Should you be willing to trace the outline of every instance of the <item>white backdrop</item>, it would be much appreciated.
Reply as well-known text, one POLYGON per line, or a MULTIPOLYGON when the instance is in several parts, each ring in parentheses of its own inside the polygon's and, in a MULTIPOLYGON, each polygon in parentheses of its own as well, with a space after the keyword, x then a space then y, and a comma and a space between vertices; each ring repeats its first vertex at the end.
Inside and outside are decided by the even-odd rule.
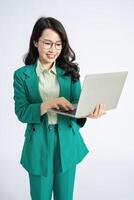
POLYGON ((24 138, 24 132, 26 125, 18 121, 14 113, 13 88, 13 71, 23 65, 22 58, 23 54, 27 51, 28 47, 29 39, 34 24, 37 19, 42 16, 51 16, 60 20, 63 24, 68 34, 69 40, 72 47, 76 54, 76 61, 79 63, 81 75, 81 83, 86 74, 94 73, 126 70, 129 72, 125 86, 118 106, 116 110, 109 111, 106 115, 98 119, 89 119, 85 126, 81 129, 81 133, 90 152, 85 158, 77 167, 74 195, 74 200, 88 199, 95 200, 134 200, 134 194, 133 190, 134 180, 134 157, 133 159, 134 150, 133 139, 134 141, 133 114, 134 110, 133 108, 134 96, 133 92, 134 78, 134 71, 133 67, 134 63, 133 55, 134 49, 134 1, 132 0, 74 0, 70 0, 63 2, 63 0, 49 1, 42 0, 16 1, 0 0, 0 52, 1 68, 0 79, 1 84, 0 101, 0 120, 1 124, 0 137, 0 196, 0 200, 30 200, 29 185, 27 173, 19 164, 24 138))

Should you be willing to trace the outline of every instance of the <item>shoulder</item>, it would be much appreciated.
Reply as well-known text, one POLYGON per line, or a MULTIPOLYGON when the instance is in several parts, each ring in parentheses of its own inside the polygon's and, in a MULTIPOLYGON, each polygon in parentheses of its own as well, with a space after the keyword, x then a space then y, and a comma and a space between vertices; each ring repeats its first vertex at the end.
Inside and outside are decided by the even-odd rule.
POLYGON ((14 78, 16 77, 24 79, 26 74, 28 73, 26 72, 32 69, 33 69, 33 65, 25 65, 20 67, 14 71, 14 76, 13 74, 14 78))
POLYGON ((31 66, 32 65, 24 65, 26 66, 22 66, 15 70, 14 73, 16 74, 20 74, 24 73, 27 69, 27 68, 31 66))

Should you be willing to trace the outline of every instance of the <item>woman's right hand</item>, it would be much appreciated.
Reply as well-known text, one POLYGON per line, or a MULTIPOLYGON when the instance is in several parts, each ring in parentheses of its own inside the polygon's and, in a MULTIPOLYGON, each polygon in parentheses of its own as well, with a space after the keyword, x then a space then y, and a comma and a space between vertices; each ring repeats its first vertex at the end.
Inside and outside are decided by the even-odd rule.
POLYGON ((48 102, 43 102, 41 105, 41 115, 45 114, 48 110, 49 109, 54 108, 58 109, 62 107, 63 108, 66 110, 73 110, 74 108, 73 104, 71 104, 68 100, 63 97, 58 97, 60 98, 56 98, 52 100, 46 101, 48 102))

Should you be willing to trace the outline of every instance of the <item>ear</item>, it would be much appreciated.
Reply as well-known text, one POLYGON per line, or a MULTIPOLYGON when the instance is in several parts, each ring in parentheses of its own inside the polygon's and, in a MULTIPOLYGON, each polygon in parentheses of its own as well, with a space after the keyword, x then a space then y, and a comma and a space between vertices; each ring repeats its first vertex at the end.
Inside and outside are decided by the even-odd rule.
POLYGON ((38 47, 38 43, 35 41, 33 41, 35 47, 38 47))

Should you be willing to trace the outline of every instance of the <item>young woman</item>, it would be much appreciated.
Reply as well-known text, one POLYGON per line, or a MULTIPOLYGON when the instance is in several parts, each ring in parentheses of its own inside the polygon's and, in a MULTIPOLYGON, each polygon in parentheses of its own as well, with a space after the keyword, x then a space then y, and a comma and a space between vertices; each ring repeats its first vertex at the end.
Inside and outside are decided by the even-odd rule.
POLYGON ((93 113, 80 119, 77 119, 55 113, 48 110, 51 108, 58 108, 61 106, 68 110, 74 110, 73 104, 78 102, 81 90, 79 70, 78 65, 72 62, 75 60, 75 54, 70 46, 66 32, 62 24, 57 20, 51 17, 42 17, 37 20, 34 26, 31 36, 29 50, 24 59, 25 66, 21 67, 14 72, 14 90, 15 112, 19 120, 24 123, 27 123, 25 134, 25 139, 20 162, 27 171, 29 176, 30 192, 32 200, 51 200, 53 191, 54 200, 73 200, 73 194, 74 184, 76 169, 76 165, 86 156, 89 151, 84 142, 79 130, 85 124, 87 117, 93 118, 97 118, 105 114, 104 105, 102 104, 97 105, 93 113))

